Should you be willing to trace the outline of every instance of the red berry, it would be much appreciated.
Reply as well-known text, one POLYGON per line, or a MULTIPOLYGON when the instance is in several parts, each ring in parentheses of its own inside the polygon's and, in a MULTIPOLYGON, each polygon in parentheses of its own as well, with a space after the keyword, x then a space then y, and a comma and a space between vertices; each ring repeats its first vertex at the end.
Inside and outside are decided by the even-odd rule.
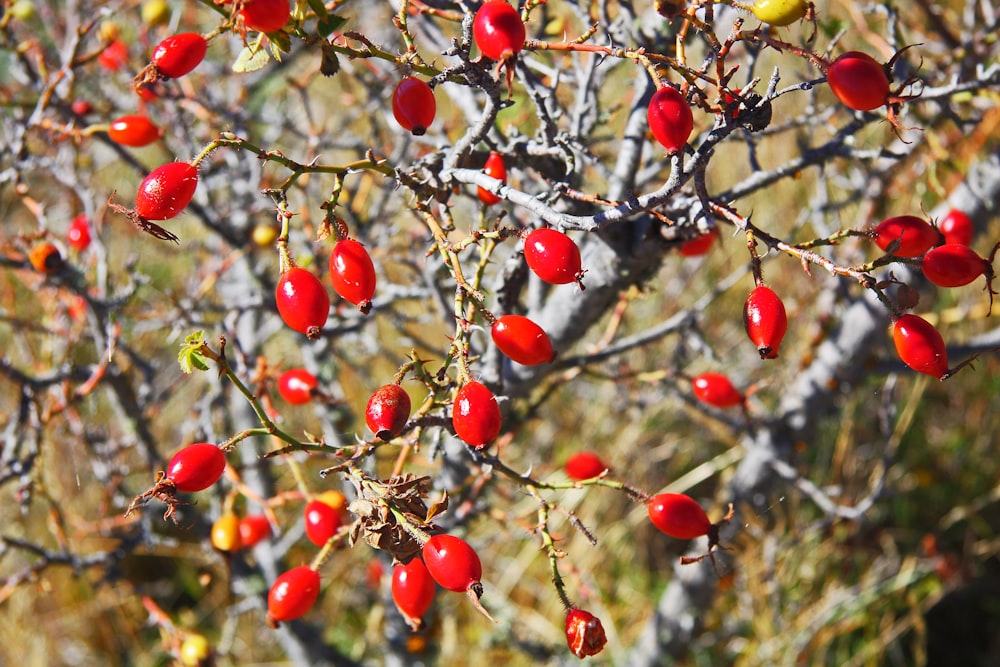
POLYGON ((650 101, 647 112, 648 125, 657 141, 666 148, 669 154, 674 154, 682 150, 687 142, 693 130, 693 115, 691 109, 680 92, 668 85, 656 91, 650 101))
POLYGON ((872 231, 873 239, 880 249, 887 250, 894 241, 899 240, 899 244, 894 253, 898 257, 917 257, 922 255, 940 240, 940 234, 930 223, 923 219, 912 215, 904 215, 887 218, 877 225, 872 231))
POLYGON ((371 300, 376 290, 376 278, 374 266, 368 252, 362 244, 354 240, 345 238, 335 244, 329 260, 331 282, 336 292, 344 299, 357 306, 362 312, 367 313, 371 307, 371 300))
POLYGON ((290 570, 279 576, 270 589, 268 596, 268 616, 275 622, 289 621, 299 618, 308 612, 317 600, 320 590, 320 577, 317 571, 307 566, 300 566, 290 570))
POLYGON ((595 454, 591 452, 584 451, 575 453, 566 460, 565 467, 566 474, 572 479, 577 481, 581 481, 594 478, 608 470, 608 466, 595 454))
POLYGON ((198 173, 195 167, 185 162, 171 162, 154 169, 140 184, 136 198, 135 210, 138 215, 147 220, 166 220, 174 217, 190 203, 198 184, 198 173))
POLYGON ((285 401, 293 405, 302 405, 310 402, 318 385, 318 380, 314 375, 302 368, 295 368, 283 372, 278 379, 278 392, 285 401))
POLYGON ((399 384, 385 384, 371 395, 366 407, 366 422, 370 430, 380 439, 387 441, 399 434, 409 419, 411 407, 411 402, 408 394, 399 384))
POLYGON ((500 432, 502 421, 500 409, 494 394, 481 383, 471 380, 459 389, 454 399, 452 419, 454 428, 459 438, 474 448, 481 449, 494 440, 500 432))
POLYGON ((145 116, 141 115, 125 115, 112 122, 108 131, 109 137, 118 144, 133 147, 142 147, 154 142, 162 136, 162 130, 145 116))
POLYGON ((166 38, 158 44, 153 53, 151 60, 162 76, 169 78, 178 78, 190 72, 198 66, 205 57, 207 50, 207 41, 198 33, 181 33, 166 38))
POLYGON ((853 110, 866 111, 875 109, 886 104, 890 91, 890 84, 883 65, 867 54, 855 50, 840 55, 831 65, 827 73, 827 80, 836 97, 844 104, 853 110))
POLYGON ((708 232, 697 237, 684 241, 680 247, 680 255, 687 257, 692 257, 704 255, 710 250, 715 241, 718 236, 718 228, 713 228, 708 232))
POLYGON ((674 493, 665 493, 657 495, 650 499, 647 506, 649 516, 652 522, 659 530, 668 535, 680 539, 693 539, 708 534, 712 525, 707 515, 700 505, 687 495, 674 493))
POLYGON ((321 498, 310 500, 305 506, 304 513, 305 530, 307 537, 315 546, 322 547, 337 532, 344 523, 344 518, 340 507, 335 507, 327 503, 321 498))
POLYGON ((312 338, 318 337, 320 330, 327 320, 329 314, 330 302, 326 289, 318 278, 307 270, 297 267, 292 267, 281 276, 276 287, 276 303, 280 316, 289 327, 312 338))
POLYGON ((526 36, 525 27, 518 12, 503 0, 489 0, 480 7, 475 16, 473 24, 473 38, 483 55, 490 59, 500 61, 508 60, 522 49, 526 36))
POLYGON ((524 240, 524 255, 529 268, 543 281, 553 284, 566 284, 580 281, 583 275, 580 250, 576 243, 568 236, 562 232, 551 228, 539 228, 531 231, 524 240))
MULTIPOLYGON (((484 172, 488 175, 501 181, 506 184, 507 180, 507 174, 504 161, 502 154, 491 150, 484 165, 484 172)), ((477 188, 477 195, 481 202, 487 206, 495 204, 501 201, 501 198, 481 186, 477 188)), ((493 0, 494 3, 499 0, 493 0)))
POLYGON ((696 397, 703 402, 716 407, 725 408, 740 405, 744 402, 744 395, 734 387, 729 379, 723 374, 712 372, 705 372, 692 379, 692 388, 696 397))
POLYGON ((930 282, 942 287, 956 287, 966 285, 974 281, 980 276, 985 274, 988 278, 992 278, 993 271, 989 262, 981 257, 972 249, 966 245, 954 243, 947 243, 932 249, 925 254, 922 261, 922 269, 925 276, 930 282))
POLYGON ((251 548, 271 535, 271 526, 266 516, 262 515, 248 515, 241 518, 239 524, 240 541, 243 548, 251 548))
POLYGON ((74 100, 71 105, 71 109, 74 115, 83 117, 92 112, 92 106, 90 102, 86 100, 74 100))
POLYGON ((955 209, 951 209, 940 222, 938 226, 945 239, 945 243, 954 243, 968 246, 971 245, 974 235, 974 227, 971 219, 965 212, 955 209))
POLYGON ((462 539, 448 534, 433 535, 424 545, 422 549, 423 561, 432 578, 445 589, 458 592, 466 591, 480 583, 482 572, 481 562, 474 549, 462 539))
POLYGON ((278 31, 284 27, 290 18, 290 9, 289 0, 245 0, 239 13, 244 25, 247 29, 266 33, 278 31))
POLYGON ((78 251, 84 251, 90 244, 92 240, 90 228, 90 222, 89 217, 85 214, 81 213, 74 217, 67 232, 67 243, 73 248, 78 251))
POLYGON ((393 600, 402 614, 409 619, 415 620, 420 618, 425 614, 432 604, 436 589, 435 582, 420 557, 415 555, 407 564, 398 564, 394 567, 391 585, 391 592, 393 600))
POLYGON ((549 337, 541 327, 528 318, 520 315, 508 314, 497 319, 492 326, 491 333, 494 342, 501 351, 515 362, 525 365, 537 365, 551 362, 555 355, 549 337))
POLYGON ((744 322, 747 333, 752 342, 756 345, 762 359, 772 359, 777 358, 780 345, 787 330, 787 316, 782 300, 769 288, 762 285, 755 288, 748 297, 744 306, 744 322))
POLYGON ((565 622, 565 631, 567 643, 572 653, 581 659, 600 653, 607 641, 606 634, 600 620, 592 614, 586 611, 574 608, 568 611, 565 622))
POLYGON ((897 352, 904 363, 913 370, 938 378, 945 376, 949 370, 945 344, 941 335, 933 325, 917 315, 905 314, 896 321, 893 328, 893 339, 897 352))
POLYGON ((411 77, 406 77, 401 80, 394 90, 392 101, 393 114, 397 122, 404 128, 416 136, 422 136, 434 120, 436 112, 436 102, 433 91, 427 83, 419 79, 411 77))
POLYGON ((208 488, 220 479, 226 467, 226 460, 224 452, 218 447, 211 443, 197 443, 187 446, 176 453, 171 460, 166 471, 166 478, 172 481, 175 488, 182 492, 196 492, 208 488))
POLYGON ((105 69, 112 72, 116 72, 124 66, 128 59, 128 49, 125 43, 121 39, 116 39, 109 44, 99 55, 97 59, 98 63, 105 69))

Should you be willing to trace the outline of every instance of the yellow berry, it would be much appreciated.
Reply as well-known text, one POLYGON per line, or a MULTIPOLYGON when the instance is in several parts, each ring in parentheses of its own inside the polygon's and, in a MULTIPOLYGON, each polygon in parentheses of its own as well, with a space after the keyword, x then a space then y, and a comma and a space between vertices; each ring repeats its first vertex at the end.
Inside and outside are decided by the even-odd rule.
POLYGON ((273 224, 259 223, 254 228, 252 232, 252 241, 258 246, 264 248, 269 247, 274 243, 279 233, 273 224))
POLYGON ((203 636, 199 634, 189 634, 183 641, 180 652, 180 662, 187 667, 198 667, 209 655, 209 645, 207 639, 203 636))
POLYGON ((151 27, 164 24, 169 20, 170 14, 170 8, 166 0, 146 0, 141 7, 141 19, 147 26, 151 27))
POLYGON ((36 14, 36 8, 33 0, 18 0, 10 6, 9 11, 13 17, 21 21, 27 21, 33 18, 36 14))
POLYGON ((750 6, 750 10, 758 20, 776 26, 787 26, 805 17, 810 7, 808 0, 758 0, 750 6))
POLYGON ((317 496, 317 499, 327 505, 337 510, 344 510, 347 504, 345 495, 339 491, 334 490, 330 490, 322 493, 317 496))
POLYGON ((211 537, 211 542, 213 546, 220 551, 227 552, 233 552, 239 550, 241 543, 238 517, 232 513, 226 513, 219 517, 212 526, 211 537))
POLYGON ((108 43, 117 39, 120 34, 120 28, 118 24, 114 22, 109 21, 107 22, 101 23, 98 29, 98 37, 102 43, 108 43))

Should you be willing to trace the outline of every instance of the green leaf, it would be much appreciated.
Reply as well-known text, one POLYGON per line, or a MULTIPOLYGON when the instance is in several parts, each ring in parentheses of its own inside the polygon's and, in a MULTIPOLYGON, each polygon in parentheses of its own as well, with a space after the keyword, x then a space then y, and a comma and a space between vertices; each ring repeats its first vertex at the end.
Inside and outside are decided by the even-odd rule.
POLYGON ((269 34, 271 52, 273 57, 280 62, 281 60, 281 52, 288 53, 291 49, 291 38, 289 34, 282 31, 278 31, 269 34))
POLYGON ((239 73, 248 73, 260 70, 267 65, 270 59, 269 52, 254 45, 243 48, 232 67, 233 71, 239 73))
POLYGON ((315 13, 320 20, 324 19, 329 15, 326 8, 321 0, 308 0, 308 3, 315 13))
POLYGON ((178 362, 183 373, 188 374, 192 373, 195 369, 203 371, 207 371, 209 367, 205 361, 205 357, 201 352, 201 348, 205 341, 205 335, 204 331, 196 331, 186 337, 178 354, 178 362))
POLYGON ((348 19, 335 15, 329 15, 318 20, 317 29, 318 33, 323 37, 327 37, 331 34, 345 25, 348 19))

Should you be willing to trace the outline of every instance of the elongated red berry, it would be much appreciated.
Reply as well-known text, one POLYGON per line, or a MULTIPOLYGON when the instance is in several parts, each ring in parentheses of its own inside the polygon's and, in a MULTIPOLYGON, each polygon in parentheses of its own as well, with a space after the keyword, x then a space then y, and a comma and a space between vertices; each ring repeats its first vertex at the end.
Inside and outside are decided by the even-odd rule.
POLYGON ((666 148, 671 155, 683 150, 693 130, 693 114, 683 95, 677 90, 668 85, 656 91, 650 101, 647 112, 648 125, 657 141, 666 148))
POLYGON ((307 566, 299 566, 288 571, 279 576, 270 589, 268 596, 268 617, 275 622, 281 622, 294 620, 303 616, 310 610, 317 600, 321 586, 320 576, 317 571, 307 566))
POLYGON ((565 470, 567 475, 572 479, 576 481, 581 481, 594 478, 600 475, 606 471, 608 467, 600 457, 592 452, 585 451, 575 453, 568 458, 565 464, 565 470))
POLYGON ((565 622, 565 633, 568 646, 573 654, 581 659, 600 653, 606 644, 607 640, 605 631, 601 622, 598 618, 589 612, 574 608, 568 611, 565 622))
POLYGON ((289 327, 312 338, 318 337, 320 330, 327 320, 329 314, 330 302, 326 289, 318 278, 307 270, 297 267, 292 267, 281 276, 276 287, 276 303, 280 316, 289 327))
POLYGON ((301 367, 284 371, 278 378, 278 392, 285 401, 293 405, 302 405, 310 402, 318 385, 318 379, 312 374, 301 367))
POLYGON ((482 572, 481 562, 475 550, 466 542, 460 538, 447 534, 439 534, 431 537, 422 548, 423 561, 432 578, 445 589, 458 592, 464 592, 480 583, 482 572))
POLYGON ((550 339, 543 329, 536 323, 530 319, 521 315, 509 314, 497 319, 492 326, 491 331, 492 338, 499 349, 507 356, 516 362, 525 365, 537 365, 551 362, 555 355, 550 339))
POLYGON ((247 29, 266 33, 280 30, 286 25, 291 15, 289 0, 245 0, 239 13, 244 25, 247 29))
POLYGON ((524 253, 526 262, 531 270, 542 280, 551 284, 565 284, 576 282, 582 287, 583 272, 581 266, 581 254, 578 246, 569 236, 562 232, 551 228, 539 228, 531 231, 524 240, 524 253))
POLYGON ((668 535, 680 539, 692 539, 708 534, 712 525, 707 515, 700 505, 687 495, 674 493, 665 493, 657 495, 650 499, 647 506, 649 516, 652 522, 659 530, 668 535))
POLYGON ((751 292, 744 305, 744 322, 747 333, 751 341, 755 344, 762 359, 773 359, 778 357, 779 348, 787 329, 787 316, 782 300, 769 288, 760 284, 751 292))
POLYGON ((989 261, 981 257, 972 249, 966 245, 954 243, 947 243, 929 250, 924 256, 922 262, 922 269, 925 276, 930 282, 942 287, 956 287, 969 284, 976 280, 979 276, 986 275, 988 279, 992 278, 993 270, 989 261))
POLYGON ((89 215, 81 213, 74 217, 67 232, 67 243, 76 250, 81 252, 89 246, 92 240, 89 215))
POLYGON ((913 370, 938 378, 945 376, 949 372, 947 352, 943 338, 934 326, 919 316, 912 314, 904 314, 893 325, 893 339, 897 352, 904 363, 913 370))
POLYGON ((410 397, 400 385, 393 383, 384 385, 375 391, 370 397, 366 407, 366 422, 370 430, 379 438, 385 441, 390 440, 401 432, 409 419, 411 407, 410 397))
POLYGON ((974 227, 971 219, 967 213, 957 209, 951 209, 941 220, 938 226, 939 230, 943 235, 946 243, 954 243, 968 246, 971 245, 974 237, 974 227))
POLYGON ((692 379, 692 387, 694 395, 703 402, 716 407, 725 408, 740 405, 744 402, 744 395, 734 387, 728 377, 723 374, 714 372, 705 372, 692 379))
POLYGON ((118 144, 133 147, 142 147, 154 142, 162 136, 162 130, 145 116, 141 115, 125 115, 114 120, 110 125, 108 132, 109 137, 118 144))
POLYGON ((159 43, 153 53, 151 60, 163 77, 172 78, 178 78, 194 70, 203 60, 207 52, 207 42, 200 34, 188 32, 176 34, 166 38, 159 43))
POLYGON ((135 210, 138 215, 147 220, 165 220, 175 217, 190 203, 198 184, 198 173, 195 167, 185 162, 171 162, 154 169, 141 183, 137 192, 135 210))
POLYGON ((939 233, 927 220, 911 215, 905 215, 887 218, 877 225, 871 232, 876 245, 886 252, 897 239, 900 243, 893 253, 898 257, 917 257, 922 255, 939 241, 941 237, 939 233))
POLYGON ((357 306, 361 312, 366 313, 371 310, 371 301, 376 289, 376 276, 373 263, 364 245, 352 239, 345 238, 340 240, 335 244, 329 260, 330 278, 335 291, 344 299, 357 306))
POLYGON ((247 549, 254 546, 270 536, 272 531, 270 523, 266 516, 261 514, 255 515, 246 515, 240 519, 239 526, 240 541, 242 548, 247 549))
POLYGON ((480 7, 475 16, 473 24, 473 38, 481 53, 487 58, 498 61, 508 60, 522 49, 526 38, 525 26, 518 12, 503 0, 489 0, 480 7))
POLYGON ((849 108, 862 111, 872 110, 886 104, 890 91, 890 85, 884 66, 867 54, 856 51, 849 51, 838 57, 831 65, 827 73, 827 80, 836 97, 849 108))
POLYGON ((165 477, 170 480, 178 491, 185 492, 195 492, 203 490, 216 483, 221 477, 225 469, 226 461, 224 452, 212 443, 196 443, 187 446, 178 451, 171 460, 166 470, 165 477))
MULTIPOLYGON (((495 151, 491 151, 488 156, 484 166, 484 173, 505 183, 507 182, 507 173, 503 157, 501 153, 495 151)), ((501 201, 501 198, 483 187, 477 186, 477 195, 481 202, 487 206, 495 204, 501 201)))
POLYGON ((453 405, 452 419, 454 428, 458 437, 471 446, 477 449, 483 448, 495 439, 499 433, 502 425, 501 411, 493 393, 480 382, 470 381, 463 385, 456 394, 453 405))
POLYGON ((304 522, 306 535, 310 542, 319 547, 324 546, 329 539, 334 536, 344 523, 344 517, 340 507, 336 507, 324 501, 321 496, 308 502, 304 509, 304 522))
POLYGON ((432 604, 436 590, 435 581, 428 571, 421 558, 418 555, 405 564, 398 564, 394 567, 391 585, 391 593, 393 600, 400 611, 411 623, 423 617, 432 604))
POLYGON ((416 136, 424 135, 434 120, 436 113, 436 101, 433 91, 427 83, 422 80, 411 77, 406 77, 401 80, 394 90, 392 101, 393 114, 397 122, 404 128, 416 136))

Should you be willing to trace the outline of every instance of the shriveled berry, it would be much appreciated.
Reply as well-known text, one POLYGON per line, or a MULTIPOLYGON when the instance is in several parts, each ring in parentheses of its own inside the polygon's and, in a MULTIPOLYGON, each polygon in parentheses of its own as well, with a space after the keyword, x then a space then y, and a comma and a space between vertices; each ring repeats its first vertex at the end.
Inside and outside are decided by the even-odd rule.
POLYGON ((517 54, 523 47, 526 37, 525 27, 518 12, 503 0, 487 0, 475 14, 473 25, 473 38, 481 53, 487 58, 498 61, 505 61, 517 54))
POLYGON ((708 534, 712 524, 702 507, 694 500, 685 494, 669 493, 663 493, 655 496, 649 500, 647 507, 649 516, 652 522, 659 530, 668 535, 680 539, 692 539, 708 534))
POLYGON ((497 319, 492 326, 491 335, 498 348, 507 356, 516 362, 525 365, 537 365, 551 362, 555 355, 550 339, 543 329, 536 323, 530 319, 521 315, 509 314, 497 319))
POLYGON ((425 614, 432 604, 436 590, 435 581, 428 571, 421 558, 417 556, 412 558, 407 564, 398 564, 394 567, 391 586, 392 598, 400 612, 413 624, 425 614))
POLYGON ((542 280, 551 284, 566 284, 576 281, 582 287, 583 272, 581 266, 581 254, 578 246, 569 236, 562 232, 551 228, 539 228, 531 231, 524 240, 524 253, 526 262, 531 270, 542 280))
POLYGON ((945 377, 949 370, 946 347, 943 338, 934 326, 919 316, 912 314, 904 314, 893 324, 893 338, 896 349, 902 361, 913 370, 938 378, 945 377))
POLYGON ((567 475, 572 479, 576 481, 581 481, 597 477, 606 471, 608 467, 598 455, 588 451, 582 451, 575 453, 568 458, 565 464, 565 470, 567 475))
POLYGON ((493 393, 481 383, 470 380, 457 391, 454 401, 452 418, 454 428, 459 438, 474 448, 481 449, 494 440, 500 432, 502 421, 499 405, 493 393))
POLYGON ((574 608, 568 611, 565 621, 565 633, 568 646, 573 654, 581 659, 600 653, 606 644, 607 640, 605 631, 601 622, 598 618, 589 612, 574 608))
POLYGON ((114 120, 110 125, 108 132, 109 137, 118 144, 133 147, 141 147, 152 143, 162 137, 162 130, 144 115, 125 115, 114 120))
POLYGON ((330 279, 337 294, 357 307, 362 313, 368 313, 371 308, 371 301, 376 289, 376 276, 373 263, 364 245, 352 239, 340 239, 335 245, 329 259, 330 279))
POLYGON ((160 42, 154 50, 151 60, 162 76, 169 78, 178 78, 194 70, 203 60, 207 52, 207 42, 200 34, 188 32, 176 34, 166 38, 160 42))
POLYGON ((321 586, 320 576, 317 571, 307 566, 299 566, 288 571, 279 576, 270 589, 268 596, 268 616, 275 622, 291 621, 304 615, 310 610, 317 600, 321 586))
POLYGON ((329 296, 321 281, 309 271, 298 267, 292 267, 281 276, 276 287, 276 303, 280 316, 289 327, 312 338, 317 338, 322 327, 328 319, 330 306, 329 296))
POLYGON ((460 538, 447 534, 439 534, 431 537, 422 548, 423 561, 432 578, 445 589, 460 592, 466 591, 480 583, 482 572, 481 562, 475 550, 466 542, 460 538))
MULTIPOLYGON (((507 174, 504 160, 502 154, 491 150, 484 165, 484 172, 488 175, 505 183, 507 182, 507 174)), ((481 202, 488 206, 501 202, 501 198, 483 187, 477 186, 477 195, 481 202)))
POLYGON ((922 255, 939 241, 941 237, 939 233, 927 220, 911 215, 902 215, 888 218, 879 223, 872 231, 872 236, 877 246, 887 252, 891 244, 898 240, 899 244, 893 253, 898 257, 917 257, 922 255))
POLYGON ((783 302, 770 288, 760 285, 755 288, 748 297, 744 306, 744 322, 747 333, 752 342, 757 346, 761 359, 773 359, 778 357, 779 348, 787 329, 787 317, 783 302))
POLYGON ((183 492, 196 492, 206 489, 214 484, 221 478, 226 466, 226 460, 225 453, 213 443, 202 443, 190 444, 178 451, 171 460, 166 470, 166 478, 171 481, 177 490, 183 492))
POLYGON ((650 101, 647 112, 647 118, 649 127, 657 141, 666 148, 671 155, 683 150, 693 130, 693 115, 690 107, 680 92, 668 85, 656 91, 650 101))
POLYGON ((703 402, 716 407, 725 408, 740 405, 744 402, 744 395, 734 387, 728 377, 723 374, 714 372, 707 372, 698 375, 692 379, 692 389, 695 396, 703 402))
POLYGON ((886 104, 890 93, 890 84, 883 65, 867 54, 856 51, 850 51, 841 55, 832 63, 827 72, 827 80, 836 97, 844 104, 853 110, 866 111, 873 110, 886 104))
POLYGON ((175 217, 189 204, 196 190, 198 182, 198 169, 187 162, 171 162, 154 169, 141 183, 137 192, 135 210, 140 217, 149 220, 165 220, 175 217))
POLYGON ((318 379, 312 374, 301 367, 284 371, 278 378, 278 392, 285 401, 293 405, 301 405, 310 402, 318 385, 318 379))
POLYGON ((392 383, 384 385, 375 391, 370 397, 366 407, 366 422, 370 430, 380 439, 387 441, 399 434, 409 419, 411 407, 410 397, 400 385, 392 383))
POLYGON ((427 83, 420 79, 412 77, 406 77, 401 80, 394 90, 392 101, 393 114, 397 122, 404 128, 416 136, 424 135, 434 120, 436 113, 436 101, 433 91, 427 83))

